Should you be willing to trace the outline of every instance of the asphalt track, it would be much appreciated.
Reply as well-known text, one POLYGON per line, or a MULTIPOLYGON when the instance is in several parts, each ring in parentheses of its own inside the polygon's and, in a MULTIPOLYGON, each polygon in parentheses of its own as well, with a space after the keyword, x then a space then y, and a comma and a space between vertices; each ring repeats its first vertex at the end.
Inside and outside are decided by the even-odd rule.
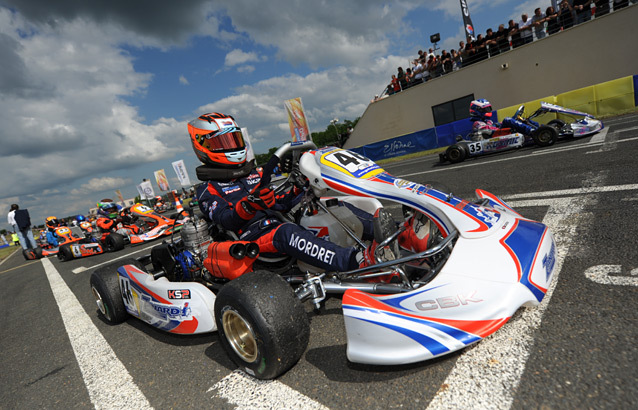
MULTIPOLYGON (((46 408, 50 409, 87 408, 276 408, 383 409, 496 408, 500 409, 559 408, 634 408, 638 402, 638 258, 637 247, 638 183, 638 114, 607 119, 605 133, 590 138, 561 141, 551 148, 530 148, 465 161, 458 165, 439 164, 436 155, 384 166, 390 173, 421 183, 443 184, 459 196, 473 199, 475 187, 500 195, 525 216, 547 223, 557 237, 559 272, 540 307, 521 310, 496 334, 465 350, 432 361, 397 367, 362 366, 348 362, 345 355, 346 340, 339 299, 329 299, 322 315, 311 313, 311 341, 299 364, 274 382, 258 382, 237 371, 221 348, 217 335, 179 336, 162 333, 132 318, 117 326, 110 326, 98 318, 89 286, 89 275, 94 267, 135 251, 134 257, 146 252, 147 244, 118 252, 64 263, 54 259, 26 262, 18 252, 0 264, 1 391, 0 409, 46 408)), ((401 209, 389 206, 394 214, 401 209)))

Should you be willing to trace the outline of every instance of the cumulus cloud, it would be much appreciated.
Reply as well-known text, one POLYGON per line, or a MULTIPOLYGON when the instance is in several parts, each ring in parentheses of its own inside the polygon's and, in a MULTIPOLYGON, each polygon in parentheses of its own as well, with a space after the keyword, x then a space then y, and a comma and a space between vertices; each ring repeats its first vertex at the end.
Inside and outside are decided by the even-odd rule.
POLYGON ((289 127, 283 101, 291 98, 302 97, 311 132, 321 131, 330 120, 336 117, 353 120, 361 115, 372 95, 380 93, 383 89, 377 89, 381 83, 384 88, 388 73, 396 71, 396 67, 405 62, 405 56, 391 56, 383 58, 379 58, 371 64, 360 67, 338 67, 302 76, 292 75, 270 78, 251 85, 240 87, 235 94, 198 108, 196 112, 223 112, 234 116, 241 126, 249 128, 258 152, 265 152, 270 148, 278 146, 290 139, 289 127))
POLYGON ((254 52, 245 52, 239 49, 234 49, 226 55, 225 60, 225 66, 233 66, 243 64, 250 62, 257 62, 263 60, 254 52))
MULTIPOLYGON (((380 93, 398 65, 405 66, 407 56, 399 56, 394 46, 409 27, 405 27, 404 18, 417 7, 432 7, 458 16, 458 1, 410 0, 389 3, 384 0, 301 2, 273 0, 256 12, 253 0, 194 0, 186 2, 167 0, 140 0, 133 2, 105 0, 86 1, 68 0, 5 0, 0 8, 0 138, 1 173, 12 177, 0 179, 1 205, 17 198, 32 211, 65 215, 92 207, 99 192, 89 190, 95 186, 112 193, 115 186, 134 179, 110 176, 154 161, 165 160, 191 148, 183 138, 184 118, 203 111, 220 111, 235 115, 242 126, 249 128, 260 153, 290 138, 283 100, 302 96, 312 131, 321 131, 333 117, 354 119, 363 113, 372 95, 380 93), (286 63, 321 70, 300 75, 283 72, 277 76, 239 87, 232 93, 163 118, 144 118, 131 99, 144 97, 155 80, 154 73, 136 71, 132 48, 165 50, 189 46, 189 42, 203 37, 214 38, 220 64, 210 69, 234 69, 243 74, 255 73, 266 62, 271 63, 276 58, 286 63)), ((471 7, 490 7, 505 0, 472 0, 471 7)), ((189 85, 197 73, 185 71, 177 77, 180 84, 189 85)))
POLYGON ((132 184, 132 180, 130 178, 110 177, 97 177, 95 178, 91 178, 87 183, 83 184, 78 188, 75 188, 70 191, 70 194, 74 196, 85 195, 95 192, 101 192, 105 190, 114 190, 119 189, 123 186, 127 185, 132 184))

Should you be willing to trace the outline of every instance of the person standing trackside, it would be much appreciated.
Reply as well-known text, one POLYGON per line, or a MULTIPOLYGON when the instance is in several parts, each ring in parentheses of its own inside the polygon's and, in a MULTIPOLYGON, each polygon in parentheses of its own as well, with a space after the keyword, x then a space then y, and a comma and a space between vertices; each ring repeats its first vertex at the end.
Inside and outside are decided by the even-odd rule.
POLYGON ((31 229, 31 220, 27 209, 19 209, 18 204, 12 204, 7 217, 8 222, 13 228, 18 237, 20 244, 24 250, 31 249, 36 249, 37 245, 33 236, 31 229))

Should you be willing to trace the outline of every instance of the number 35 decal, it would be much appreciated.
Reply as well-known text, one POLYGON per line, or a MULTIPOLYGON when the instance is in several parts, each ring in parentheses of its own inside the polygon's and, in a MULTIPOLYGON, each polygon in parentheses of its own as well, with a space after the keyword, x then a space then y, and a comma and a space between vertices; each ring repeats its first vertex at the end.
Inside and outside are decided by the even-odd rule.
POLYGON ((468 146, 469 153, 472 154, 478 153, 482 150, 482 146, 480 142, 475 142, 473 143, 469 143, 468 146))

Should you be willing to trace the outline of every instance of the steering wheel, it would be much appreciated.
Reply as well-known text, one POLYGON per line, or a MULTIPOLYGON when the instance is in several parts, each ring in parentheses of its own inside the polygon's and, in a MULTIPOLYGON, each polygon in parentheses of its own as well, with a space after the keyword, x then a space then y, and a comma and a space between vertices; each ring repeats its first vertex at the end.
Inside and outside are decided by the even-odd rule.
POLYGON ((523 117, 524 111, 524 105, 521 105, 516 112, 515 111, 514 118, 517 120, 523 120, 522 115, 523 117))

